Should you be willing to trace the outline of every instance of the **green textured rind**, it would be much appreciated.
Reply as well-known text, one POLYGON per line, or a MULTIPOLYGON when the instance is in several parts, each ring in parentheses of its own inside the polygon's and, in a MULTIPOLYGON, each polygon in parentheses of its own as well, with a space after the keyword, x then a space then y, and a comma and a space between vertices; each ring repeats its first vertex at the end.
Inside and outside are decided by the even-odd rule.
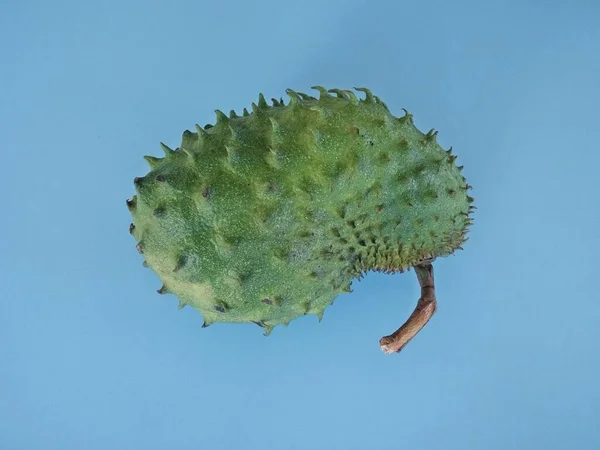
POLYGON ((434 131, 424 134, 414 126, 410 113, 396 119, 383 102, 365 88, 365 99, 359 99, 350 91, 318 89, 320 99, 288 90, 289 104, 274 100, 270 107, 263 97, 239 118, 233 111, 229 117, 218 111, 216 125, 184 132, 181 146, 173 151, 162 144, 165 158, 146 157, 152 171, 135 181, 137 194, 128 203, 134 221, 130 228, 147 263, 163 281, 162 293, 172 293, 180 299, 180 307, 190 304, 204 315, 205 325, 220 322, 255 322, 267 330, 306 314, 321 315, 340 293, 350 292, 351 281, 369 271, 401 272, 425 259, 451 255, 466 239, 473 199, 466 194, 469 187, 456 164, 454 155, 438 146, 434 131))

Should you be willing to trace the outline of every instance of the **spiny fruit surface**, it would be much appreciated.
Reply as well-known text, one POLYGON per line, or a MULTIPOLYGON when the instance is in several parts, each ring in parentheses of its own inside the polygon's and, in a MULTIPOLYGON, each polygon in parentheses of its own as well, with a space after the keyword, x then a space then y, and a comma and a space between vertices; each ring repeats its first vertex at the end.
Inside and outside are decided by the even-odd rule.
POLYGON ((320 93, 318 98, 288 90, 289 102, 275 100, 269 106, 261 93, 258 103, 240 116, 216 111, 216 124, 184 131, 181 145, 174 150, 161 143, 165 158, 146 156, 151 172, 134 180, 136 194, 127 203, 133 219, 130 229, 147 264, 164 282, 159 292, 177 295, 180 307, 191 305, 202 313, 205 326, 218 322, 257 323, 269 334, 273 327, 309 313, 320 317, 339 294, 351 291, 351 282, 368 271, 401 272, 425 260, 452 254, 466 239, 473 199, 466 194, 469 187, 450 150, 444 151, 436 142, 436 132, 423 133, 415 127, 409 112, 397 119, 383 102, 366 88, 355 88, 366 95, 359 99, 352 91, 315 87, 320 93))

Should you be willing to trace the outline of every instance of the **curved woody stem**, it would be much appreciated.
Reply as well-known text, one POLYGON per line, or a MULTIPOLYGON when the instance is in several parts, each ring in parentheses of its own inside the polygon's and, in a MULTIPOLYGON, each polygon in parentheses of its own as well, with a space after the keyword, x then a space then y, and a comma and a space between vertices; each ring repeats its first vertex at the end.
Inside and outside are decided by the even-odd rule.
POLYGON ((421 289, 421 295, 415 309, 409 318, 399 329, 392 334, 381 338, 380 343, 381 349, 387 354, 395 352, 400 352, 409 341, 414 338, 419 331, 424 327, 436 311, 437 304, 436 299, 432 262, 425 262, 414 267, 421 289))

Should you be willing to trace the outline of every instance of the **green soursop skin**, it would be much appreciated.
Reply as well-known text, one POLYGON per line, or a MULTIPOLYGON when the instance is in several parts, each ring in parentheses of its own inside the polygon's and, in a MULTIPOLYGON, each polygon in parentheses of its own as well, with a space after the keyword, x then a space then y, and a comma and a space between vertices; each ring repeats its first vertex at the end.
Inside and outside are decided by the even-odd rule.
POLYGON ((452 254, 466 239, 473 199, 467 195, 468 186, 450 150, 445 150, 436 143, 436 132, 423 133, 414 126, 410 113, 398 118, 392 115, 385 104, 366 88, 355 88, 365 94, 360 99, 351 91, 315 87, 320 93, 318 98, 288 90, 289 102, 275 100, 269 106, 261 94, 257 105, 239 117, 232 111, 229 117, 217 110, 216 124, 185 131, 180 146, 173 150, 162 144, 165 158, 145 157, 151 168, 149 174, 134 179, 136 194, 127 204, 134 220, 129 228, 146 263, 164 282, 159 292, 177 295, 180 308, 189 305, 202 312, 205 327, 216 322, 257 323, 269 334, 274 327, 310 313, 322 318, 324 310, 342 293, 351 292, 351 282, 368 271, 401 272, 424 261, 452 254))

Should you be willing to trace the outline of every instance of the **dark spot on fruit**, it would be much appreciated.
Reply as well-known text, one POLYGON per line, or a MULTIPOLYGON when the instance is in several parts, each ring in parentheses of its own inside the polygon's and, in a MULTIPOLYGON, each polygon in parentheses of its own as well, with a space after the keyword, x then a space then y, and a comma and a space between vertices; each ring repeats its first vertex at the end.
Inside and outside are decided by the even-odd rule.
POLYGON ((271 299, 267 298, 266 298, 262 300, 265 304, 272 305, 273 303, 271 299))
POLYGON ((214 307, 216 311, 223 313, 225 312, 225 308, 221 306, 218 305, 214 307))
POLYGON ((177 264, 173 270, 173 272, 177 272, 182 268, 184 267, 187 261, 187 257, 183 256, 178 260, 177 264))
POLYGON ((204 188, 202 192, 202 195, 205 199, 206 198, 208 197, 210 192, 210 188, 208 186, 204 188))
POLYGON ((249 280, 253 273, 249 270, 241 272, 238 275, 241 283, 245 283, 249 280))
POLYGON ((155 179, 158 182, 163 182, 165 181, 165 177, 162 175, 157 175, 155 179))
POLYGON ((164 216, 165 212, 164 208, 158 208, 153 211, 153 215, 156 217, 160 217, 164 216))
POLYGON ((404 184, 408 182, 409 178, 409 174, 407 173, 399 173, 401 174, 397 174, 397 180, 400 184, 404 184))
POLYGON ((254 323, 258 325, 259 326, 264 328, 265 324, 263 321, 252 321, 252 323, 254 323))
POLYGON ((132 222, 129 227, 129 232, 132 234, 133 233, 135 229, 135 226, 132 222))
POLYGON ((283 260, 285 260, 289 255, 288 251, 285 249, 280 247, 273 249, 273 252, 276 258, 283 260))
POLYGON ((334 252, 330 249, 332 248, 325 248, 320 251, 320 255, 324 258, 329 259, 333 257, 334 256, 334 252))

